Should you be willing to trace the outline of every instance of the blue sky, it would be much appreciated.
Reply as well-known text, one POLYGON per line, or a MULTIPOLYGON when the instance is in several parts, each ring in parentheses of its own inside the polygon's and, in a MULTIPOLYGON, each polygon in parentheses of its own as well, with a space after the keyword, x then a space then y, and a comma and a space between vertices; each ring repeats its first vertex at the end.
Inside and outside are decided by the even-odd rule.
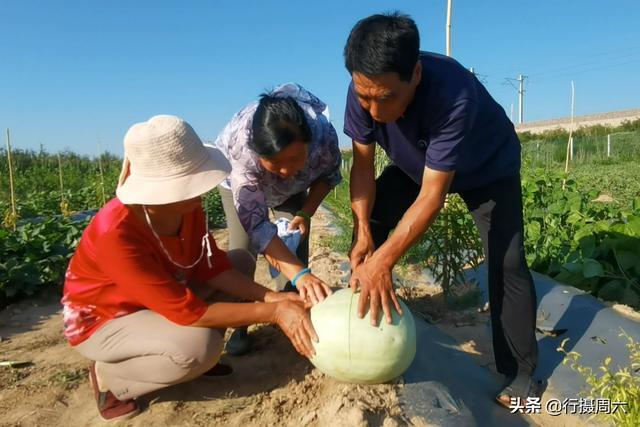
MULTIPOLYGON (((130 125, 156 114, 177 114, 189 121, 204 140, 213 140, 232 115, 264 90, 286 81, 299 82, 328 103, 343 145, 350 143, 342 133, 345 94, 349 79, 342 62, 342 50, 350 29, 357 20, 374 13, 398 9, 413 16, 421 32, 421 49, 444 53, 446 0, 384 1, 166 1, 158 0, 64 1, 0 0, 0 129, 11 128, 13 146, 21 148, 38 148, 41 143, 50 152, 67 149, 93 156, 100 149, 122 154, 122 137, 130 125)), ((510 113, 512 102, 517 116, 517 92, 505 83, 505 77, 515 78, 520 72, 530 77, 525 88, 525 121, 566 116, 570 111, 570 80, 576 84, 576 115, 640 107, 640 2, 636 0, 490 1, 454 0, 452 31, 452 56, 481 75, 494 98, 510 113)))

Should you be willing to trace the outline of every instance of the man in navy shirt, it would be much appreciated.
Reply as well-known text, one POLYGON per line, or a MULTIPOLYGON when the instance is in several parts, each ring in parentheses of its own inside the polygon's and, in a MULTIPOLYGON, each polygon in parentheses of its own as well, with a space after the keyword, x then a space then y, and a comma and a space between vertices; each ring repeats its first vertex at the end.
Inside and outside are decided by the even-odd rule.
POLYGON ((536 394, 532 375, 537 363, 537 343, 535 337, 536 298, 533 281, 525 260, 523 241, 523 219, 520 180, 520 144, 512 123, 476 77, 453 59, 437 54, 419 51, 419 34, 414 21, 403 14, 372 15, 359 21, 351 31, 344 51, 346 67, 352 77, 347 96, 344 131, 353 141, 353 166, 351 172, 351 202, 354 215, 354 239, 350 254, 353 290, 360 286, 359 314, 362 318, 369 303, 372 323, 376 324, 380 307, 387 321, 391 321, 391 306, 401 312, 391 281, 391 271, 398 260, 427 230, 443 207, 447 193, 455 192, 461 195, 473 217, 482 238, 489 275, 489 289, 494 351, 497 370, 506 376, 505 388, 495 397, 499 403, 509 407, 511 397, 525 398, 536 394), (374 159, 376 144, 385 151, 393 163, 375 180, 374 159))

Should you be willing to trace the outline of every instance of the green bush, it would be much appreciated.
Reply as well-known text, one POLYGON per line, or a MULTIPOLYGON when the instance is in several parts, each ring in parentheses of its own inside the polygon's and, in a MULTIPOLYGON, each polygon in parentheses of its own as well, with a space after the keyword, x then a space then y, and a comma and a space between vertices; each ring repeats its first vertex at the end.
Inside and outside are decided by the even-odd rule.
POLYGON ((483 249, 478 231, 465 203, 459 195, 450 193, 445 206, 429 229, 420 240, 408 253, 408 257, 424 262, 427 269, 431 271, 436 281, 441 284, 445 296, 450 303, 456 293, 455 288, 466 283, 465 268, 476 268, 483 257, 483 249))
MULTIPOLYGON (((118 177, 121 169, 122 159, 108 153, 101 154, 99 159, 68 152, 60 153, 64 191, 61 195, 58 158, 58 154, 51 154, 42 149, 38 152, 31 150, 12 150, 12 156, 14 187, 19 218, 29 218, 61 214, 61 202, 63 198, 68 204, 68 209, 73 212, 100 208, 103 203, 114 196, 118 177)), ((0 148, 0 208, 3 214, 9 208, 10 198, 10 190, 6 150, 0 148)))
POLYGON ((621 209, 618 204, 595 202, 597 191, 581 192, 577 183, 570 179, 565 181, 562 174, 539 170, 523 178, 523 199, 525 218, 525 248, 529 265, 532 269, 549 275, 562 282, 575 286, 603 299, 622 302, 636 308, 640 308, 640 199, 635 200, 630 209, 621 209))
MULTIPOLYGON (((640 174, 631 164, 612 165, 614 173, 593 174, 593 167, 585 166, 567 177, 557 168, 533 168, 525 157, 522 178, 525 236, 525 248, 530 268, 577 287, 605 300, 622 302, 636 308, 640 307, 640 201, 637 196, 640 192, 639 180, 625 179, 640 174), (595 201, 603 189, 615 195, 622 194, 621 200, 605 203, 595 201)), ((401 264, 423 263, 426 268, 430 268, 448 295, 464 281, 463 268, 476 265, 482 256, 482 249, 475 225, 464 204, 458 196, 450 195, 448 204, 428 231, 401 259, 401 264)), ((342 233, 331 242, 336 250, 347 251, 350 243, 352 219, 349 197, 348 168, 342 171, 345 179, 335 191, 327 197, 326 202, 335 214, 342 233)))
MULTIPOLYGON (((452 300, 456 293, 455 288, 465 282, 464 270, 468 267, 476 267, 482 256, 482 247, 478 233, 472 218, 468 212, 465 204, 458 195, 453 194, 448 197, 446 206, 432 225, 429 230, 417 243, 413 245, 400 261, 400 265, 424 262, 427 269, 431 271, 437 281, 441 283, 446 297, 452 300)), ((350 201, 349 186, 349 177, 351 161, 351 152, 343 153, 343 158, 347 167, 342 170, 343 180, 327 197, 325 201, 332 211, 342 232, 330 241, 333 249, 342 252, 346 252, 350 249, 353 220, 350 201)), ((377 177, 390 162, 383 150, 377 148, 374 166, 377 177)))
POLYGON ((567 352, 564 347, 568 339, 563 340, 557 350, 565 355, 563 364, 569 364, 572 369, 580 374, 586 381, 588 388, 584 393, 589 399, 605 399, 611 403, 626 403, 618 410, 610 413, 604 412, 593 414, 591 419, 598 417, 603 421, 622 427, 636 427, 640 418, 640 374, 640 343, 635 342, 628 334, 621 332, 620 337, 626 337, 629 365, 620 367, 615 370, 611 367, 612 358, 609 356, 604 359, 598 371, 594 371, 591 367, 586 367, 578 363, 581 355, 574 351, 567 352), (601 374, 597 375, 599 370, 601 374))
POLYGON ((222 228, 226 227, 226 219, 222 205, 222 201, 218 192, 216 188, 203 196, 203 205, 204 209, 208 216, 209 222, 210 227, 222 228))
MULTIPOLYGON (((599 125, 578 128, 573 132, 574 146, 574 155, 570 165, 572 169, 578 165, 609 164, 613 162, 640 162, 640 119, 632 122, 628 121, 617 127, 610 127, 599 125), (607 151, 607 135, 611 135, 611 150, 610 157, 607 151)), ((569 137, 569 132, 563 129, 551 129, 538 134, 533 134, 527 131, 519 134, 523 150, 523 156, 533 165, 537 167, 564 167, 567 153, 567 144, 569 137)))
POLYGON ((68 261, 76 247, 86 222, 75 223, 62 217, 51 217, 39 223, 27 222, 17 227, 16 231, 0 228, 0 308, 10 301, 34 294, 44 286, 61 285, 68 261))
MULTIPOLYGON (((6 227, 0 227, 0 308, 9 301, 32 295, 44 286, 62 283, 68 260, 72 254, 87 222, 75 223, 66 217, 73 212, 100 209, 105 202, 114 197, 122 160, 108 153, 102 154, 99 159, 68 152, 60 153, 64 189, 60 191, 58 156, 44 151, 12 150, 12 160, 17 209, 17 219, 11 215, 10 197, 6 151, 0 148, 0 220, 6 227), (14 223, 18 228, 13 230, 14 223)), ((219 193, 215 190, 205 195, 203 202, 212 226, 224 226, 225 220, 219 193)))

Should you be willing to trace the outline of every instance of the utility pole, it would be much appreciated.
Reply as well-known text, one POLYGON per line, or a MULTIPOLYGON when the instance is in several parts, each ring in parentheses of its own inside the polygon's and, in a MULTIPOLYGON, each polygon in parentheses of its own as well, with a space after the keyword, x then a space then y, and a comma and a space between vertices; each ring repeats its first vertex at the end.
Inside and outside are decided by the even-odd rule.
POLYGON ((451 56, 451 29, 452 7, 452 1, 454 0, 448 0, 447 7, 446 31, 446 54, 447 56, 451 56))
POLYGON ((524 119, 524 113, 523 109, 524 99, 524 81, 526 77, 521 74, 518 77, 519 87, 518 91, 519 99, 519 124, 523 123, 524 119))
POLYGON ((527 76, 520 74, 517 79, 509 78, 505 79, 507 83, 517 90, 518 94, 519 117, 518 122, 520 124, 524 122, 524 93, 525 91, 524 86, 524 82, 527 76), (518 83, 518 87, 513 83, 517 81, 518 83))
POLYGON ((521 124, 524 120, 524 82, 527 77, 519 74, 517 79, 504 78, 506 82, 513 88, 518 91, 518 123, 521 124), (518 82, 518 86, 515 85, 515 82, 518 82))

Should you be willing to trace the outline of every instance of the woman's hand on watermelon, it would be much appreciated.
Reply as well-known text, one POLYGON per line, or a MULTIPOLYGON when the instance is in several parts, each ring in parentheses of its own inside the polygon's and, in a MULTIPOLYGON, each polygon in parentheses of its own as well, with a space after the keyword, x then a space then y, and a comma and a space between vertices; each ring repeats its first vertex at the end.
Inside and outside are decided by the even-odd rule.
POLYGON ((264 302, 269 303, 274 303, 284 301, 291 301, 300 303, 304 303, 304 300, 298 294, 290 292, 278 292, 268 291, 265 295, 264 302))
POLYGON ((309 313, 310 304, 305 304, 298 302, 285 300, 277 303, 274 314, 274 321, 282 330, 292 343, 297 351, 302 355, 309 358, 313 356, 315 352, 312 341, 318 342, 318 337, 312 324, 309 313))
POLYGON ((306 273, 297 280, 296 287, 298 289, 300 296, 303 300, 310 300, 313 305, 321 302, 332 293, 331 288, 319 278, 311 273, 306 273))
POLYGON ((369 304, 371 325, 377 326, 378 322, 378 315, 381 306, 387 323, 392 324, 392 303, 398 313, 402 315, 402 310, 396 296, 393 288, 391 268, 376 259, 375 256, 369 258, 352 271, 350 282, 350 286, 354 292, 360 287, 360 294, 358 304, 358 315, 361 319, 365 315, 367 304, 369 304))

